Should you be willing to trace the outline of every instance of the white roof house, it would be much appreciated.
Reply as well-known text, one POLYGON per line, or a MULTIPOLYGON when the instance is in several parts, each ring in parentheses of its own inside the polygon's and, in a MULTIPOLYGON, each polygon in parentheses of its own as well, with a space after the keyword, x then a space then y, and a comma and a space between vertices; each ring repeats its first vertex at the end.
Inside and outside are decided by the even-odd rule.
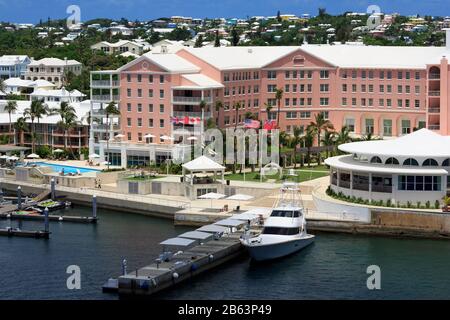
POLYGON ((143 44, 128 40, 119 40, 118 42, 112 43, 106 41, 102 41, 91 46, 91 50, 101 50, 108 54, 119 53, 123 53, 128 52, 139 55, 143 53, 144 46, 143 44))
POLYGON ((25 89, 51 89, 55 87, 56 86, 52 83, 48 81, 40 79, 35 81, 29 80, 25 80, 18 78, 9 78, 9 79, 3 81, 5 88, 5 93, 19 94, 25 89))
POLYGON ((31 67, 36 67, 41 65, 58 67, 71 66, 81 65, 81 63, 75 60, 64 60, 56 58, 45 58, 38 60, 34 60, 28 65, 31 67))
POLYGON ((57 90, 52 90, 38 89, 34 90, 34 92, 30 94, 31 100, 44 100, 44 102, 63 102, 63 101, 72 103, 73 102, 81 102, 86 95, 77 90, 68 91, 64 87, 57 90))

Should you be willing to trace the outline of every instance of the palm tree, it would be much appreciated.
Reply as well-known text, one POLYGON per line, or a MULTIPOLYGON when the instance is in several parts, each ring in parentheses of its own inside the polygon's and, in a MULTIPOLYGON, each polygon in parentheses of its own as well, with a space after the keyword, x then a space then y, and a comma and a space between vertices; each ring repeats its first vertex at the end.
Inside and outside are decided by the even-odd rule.
POLYGON ((223 107, 223 105, 222 101, 218 100, 217 100, 215 104, 215 110, 217 113, 217 125, 218 123, 220 127, 219 120, 220 122, 220 111, 223 107))
POLYGON ((22 138, 22 132, 24 132, 28 129, 26 121, 24 117, 21 117, 17 119, 14 125, 16 130, 18 131, 19 140, 19 144, 22 145, 23 143, 21 136, 22 138))
POLYGON ((347 126, 343 126, 339 132, 337 133, 336 140, 336 145, 338 145, 350 142, 352 141, 350 136, 350 132, 347 126))
POLYGON ((30 119, 32 124, 31 128, 32 144, 32 151, 34 154, 35 150, 36 135, 35 130, 35 122, 36 118, 39 124, 39 119, 48 114, 49 113, 48 108, 44 103, 42 100, 33 100, 29 108, 24 109, 24 115, 25 119, 30 119))
MULTIPOLYGON (((322 112, 321 112, 315 115, 315 121, 311 122, 309 126, 317 135, 317 142, 319 148, 321 144, 321 134, 323 130, 333 129, 333 125, 332 124, 329 120, 325 119, 324 113, 322 112)), ((321 161, 320 150, 318 153, 318 165, 320 165, 321 161)))
POLYGON ((109 157, 109 142, 110 138, 109 125, 110 125, 109 121, 110 115, 120 115, 120 110, 117 108, 115 103, 114 102, 110 102, 106 107, 104 110, 106 116, 107 128, 106 126, 107 146, 106 148, 108 156, 107 159, 107 168, 109 171, 109 162, 110 164, 109 157))
POLYGON ((240 102, 236 102, 233 106, 236 112, 235 113, 235 129, 237 129, 238 121, 238 117, 239 109, 241 108, 241 104, 240 102))
POLYGON ((294 158, 294 169, 296 168, 297 160, 296 161, 297 151, 297 147, 303 140, 303 139, 302 135, 304 134, 304 130, 303 127, 294 126, 293 135, 291 138, 291 147, 293 148, 294 158))
POLYGON ((0 91, 4 92, 5 90, 4 80, 2 79, 0 79, 0 91))
POLYGON ((68 130, 74 126, 76 122, 77 118, 75 110, 69 103, 64 101, 60 103, 60 108, 54 109, 53 110, 54 113, 60 115, 61 119, 57 124, 64 132, 64 149, 68 148, 67 147, 67 136, 68 130))
POLYGON ((311 159, 311 147, 313 146, 314 140, 314 129, 313 131, 311 127, 308 127, 305 134, 304 139, 304 144, 307 149, 307 156, 308 167, 310 167, 311 159))
MULTIPOLYGON (((324 136, 321 141, 324 146, 328 147, 333 146, 335 145, 336 141, 336 132, 328 130, 326 130, 324 136)), ((327 147, 326 153, 326 158, 330 157, 329 156, 329 151, 327 147)))
POLYGON ((283 90, 277 88, 275 94, 275 98, 277 101, 277 127, 279 128, 280 115, 281 107, 281 102, 283 95, 283 90))
POLYGON ((268 121, 270 117, 270 113, 273 108, 273 106, 269 104, 265 103, 264 102, 265 110, 267 115, 267 119, 268 121))
POLYGON ((10 138, 11 138, 12 128, 11 114, 15 112, 17 109, 17 103, 18 102, 10 100, 12 101, 8 101, 5 107, 5 111, 8 112, 9 118, 9 132, 10 134, 8 136, 8 143, 11 143, 10 138))

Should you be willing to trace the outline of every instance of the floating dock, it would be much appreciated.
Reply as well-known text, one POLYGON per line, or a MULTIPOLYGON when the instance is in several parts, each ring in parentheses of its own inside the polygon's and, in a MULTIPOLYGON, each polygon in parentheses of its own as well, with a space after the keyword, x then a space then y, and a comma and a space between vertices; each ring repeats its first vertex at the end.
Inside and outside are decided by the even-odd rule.
MULTIPOLYGON (((67 222, 88 223, 97 223, 98 219, 97 217, 87 216, 86 217, 80 216, 74 216, 54 215, 49 215, 48 218, 51 221, 67 222)), ((0 218, 4 219, 25 220, 45 220, 45 215, 29 214, 6 213, 0 213, 0 218)))
POLYGON ((38 238, 49 239, 50 234, 51 233, 47 231, 43 231, 39 230, 40 231, 24 230, 11 228, 7 228, 5 229, 0 229, 0 236, 4 236, 13 237, 13 236, 17 237, 38 238))

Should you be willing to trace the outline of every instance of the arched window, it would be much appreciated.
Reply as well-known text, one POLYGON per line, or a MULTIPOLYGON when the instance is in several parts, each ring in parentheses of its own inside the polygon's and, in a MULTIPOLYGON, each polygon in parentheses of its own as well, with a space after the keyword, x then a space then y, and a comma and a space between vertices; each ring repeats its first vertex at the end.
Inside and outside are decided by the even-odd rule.
POLYGON ((381 158, 377 156, 375 156, 371 158, 370 163, 380 163, 381 165, 382 161, 381 158))
POLYGON ((449 158, 445 160, 444 160, 442 164, 443 167, 450 167, 450 158, 449 158))
POLYGON ((399 165, 399 161, 395 158, 391 157, 387 159, 385 163, 386 164, 390 164, 399 165))
POLYGON ((438 166, 438 162, 436 160, 429 158, 431 159, 427 159, 423 162, 422 166, 438 166))
POLYGON ((414 166, 419 166, 419 164, 417 160, 412 158, 410 158, 406 159, 403 163, 403 165, 414 166))

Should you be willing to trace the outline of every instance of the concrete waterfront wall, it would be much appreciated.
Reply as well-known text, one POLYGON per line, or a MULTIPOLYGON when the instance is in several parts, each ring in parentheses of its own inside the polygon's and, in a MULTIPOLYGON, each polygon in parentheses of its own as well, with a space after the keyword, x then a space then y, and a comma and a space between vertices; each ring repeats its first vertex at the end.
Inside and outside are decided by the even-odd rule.
POLYGON ((371 223, 375 225, 387 227, 395 227, 414 228, 427 230, 437 232, 450 233, 450 214, 439 213, 423 212, 398 211, 380 210, 371 210, 371 223))

